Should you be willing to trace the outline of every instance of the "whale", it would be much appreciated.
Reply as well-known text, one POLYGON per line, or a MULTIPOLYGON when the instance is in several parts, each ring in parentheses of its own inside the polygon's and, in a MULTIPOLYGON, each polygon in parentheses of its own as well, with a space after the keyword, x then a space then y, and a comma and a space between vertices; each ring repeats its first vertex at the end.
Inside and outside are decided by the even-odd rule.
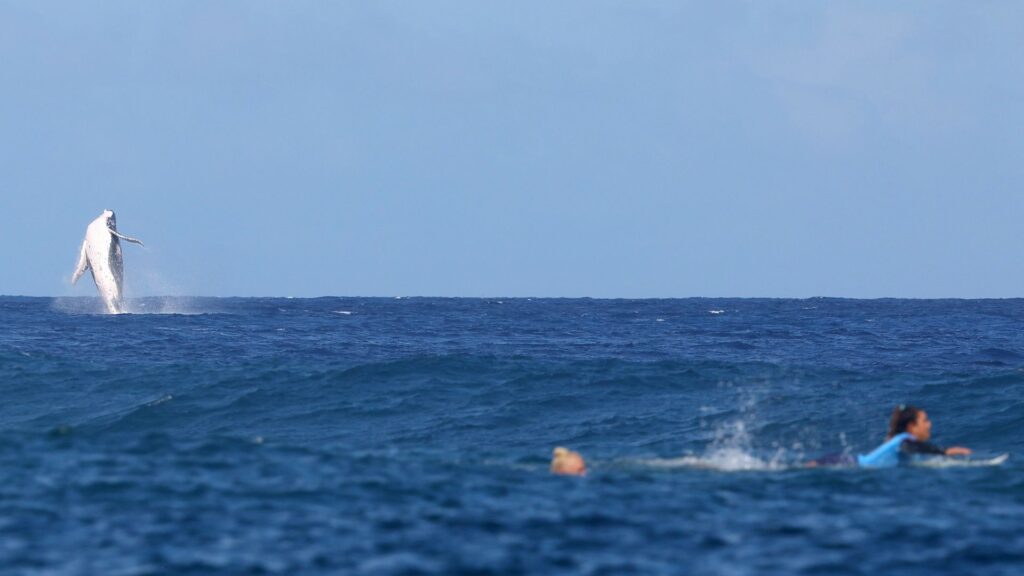
POLYGON ((99 294, 110 314, 120 314, 124 312, 123 291, 123 259, 120 241, 124 240, 128 242, 144 245, 141 240, 124 235, 117 231, 116 216, 112 210, 104 210, 102 214, 90 223, 87 228, 76 267, 72 277, 72 285, 76 284, 79 279, 86 271, 90 270, 99 294))

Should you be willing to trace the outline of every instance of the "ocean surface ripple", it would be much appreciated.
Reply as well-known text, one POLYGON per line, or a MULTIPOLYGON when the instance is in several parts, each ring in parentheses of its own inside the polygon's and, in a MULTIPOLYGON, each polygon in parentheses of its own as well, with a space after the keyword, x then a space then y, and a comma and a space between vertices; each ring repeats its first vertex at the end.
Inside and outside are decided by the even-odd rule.
POLYGON ((372 298, 153 298, 130 301, 132 315, 101 315, 96 299, 1 297, 0 302, 0 381, 6 394, 0 409, 0 572, 14 574, 865 574, 1021 574, 1024 561, 1024 300, 681 299, 661 300, 372 298), (925 407, 934 423, 935 442, 971 446, 980 456, 1011 455, 1002 466, 867 470, 806 469, 800 463, 820 453, 868 451, 882 440, 891 407, 904 402, 925 407), (585 478, 554 477, 546 472, 551 450, 557 444, 580 450, 591 467, 585 478))

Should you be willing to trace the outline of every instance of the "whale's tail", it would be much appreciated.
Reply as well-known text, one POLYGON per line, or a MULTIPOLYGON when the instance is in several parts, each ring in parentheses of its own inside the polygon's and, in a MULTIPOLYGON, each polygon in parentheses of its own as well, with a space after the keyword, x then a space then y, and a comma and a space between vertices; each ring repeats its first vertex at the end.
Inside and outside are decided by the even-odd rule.
POLYGON ((79 279, 89 268, 89 264, 87 254, 87 240, 84 240, 81 247, 80 256, 71 280, 73 286, 79 279))

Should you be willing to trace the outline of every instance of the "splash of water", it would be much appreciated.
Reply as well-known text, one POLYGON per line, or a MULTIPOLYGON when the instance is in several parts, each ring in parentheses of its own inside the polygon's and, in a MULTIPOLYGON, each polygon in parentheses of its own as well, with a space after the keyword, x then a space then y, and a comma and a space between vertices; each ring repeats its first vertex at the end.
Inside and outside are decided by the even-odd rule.
MULTIPOLYGON (((144 250, 148 258, 138 258, 126 276, 124 289, 123 312, 135 315, 146 314, 191 315, 215 312, 220 310, 210 309, 210 301, 182 295, 186 293, 178 281, 172 281, 162 274, 156 261, 159 255, 155 249, 148 247, 144 250)), ((67 277, 63 283, 66 295, 54 298, 50 306, 53 311, 69 314, 87 314, 104 315, 109 314, 101 299, 94 296, 71 296, 75 293, 95 292, 92 282, 82 282, 73 287, 67 277)))
POLYGON ((52 311, 68 314, 95 314, 99 315, 108 313, 102 299, 95 297, 73 296, 62 296, 54 298, 51 302, 50 307, 52 311))
MULTIPOLYGON (((140 315, 153 314, 182 315, 192 315, 219 312, 202 299, 180 296, 149 296, 151 297, 124 299, 124 314, 140 315)), ((53 298, 49 308, 55 312, 74 315, 105 315, 109 314, 102 300, 97 297, 84 297, 63 296, 53 298)))
POLYGON ((154 296, 142 298, 125 300, 125 311, 132 314, 162 314, 193 315, 213 312, 200 305, 199 300, 194 298, 178 296, 154 296))
POLYGON ((724 471, 774 471, 790 468, 786 450, 779 448, 771 455, 767 457, 758 456, 753 448, 752 437, 748 429, 748 423, 742 419, 725 423, 715 429, 713 441, 703 455, 690 455, 677 458, 646 460, 646 465, 658 468, 691 468, 724 471))
MULTIPOLYGON (((712 430, 712 441, 702 455, 688 455, 676 458, 647 460, 644 464, 657 468, 691 468, 733 472, 744 471, 776 471, 794 467, 803 451, 803 446, 795 445, 788 450, 775 443, 771 451, 757 451, 751 429, 756 421, 756 409, 760 395, 756 388, 747 386, 735 389, 738 395, 737 404, 740 414, 739 418, 715 424, 712 430)), ((714 407, 705 406, 700 409, 706 417, 718 412, 714 407)), ((723 388, 733 388, 732 383, 722 382, 718 385, 723 388)), ((707 420, 702 416, 701 427, 706 428, 710 426, 707 420)))

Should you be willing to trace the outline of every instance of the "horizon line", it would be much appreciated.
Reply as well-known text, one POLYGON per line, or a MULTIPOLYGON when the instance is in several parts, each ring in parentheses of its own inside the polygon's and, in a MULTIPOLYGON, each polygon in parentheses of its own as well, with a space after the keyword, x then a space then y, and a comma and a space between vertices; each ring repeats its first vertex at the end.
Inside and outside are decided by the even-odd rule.
MULTIPOLYGON (((1024 298, 1024 296, 988 296, 976 297, 954 296, 925 297, 915 296, 885 296, 867 297, 845 296, 648 296, 495 296, 407 295, 328 295, 306 296, 256 295, 232 296, 200 295, 165 295, 128 296, 125 300, 187 298, 224 299, 288 299, 305 300, 334 298, 339 299, 457 299, 490 300, 697 300, 701 299, 710 300, 920 300, 1015 300, 1024 298)), ((45 299, 100 299, 100 296, 70 295, 48 295, 0 294, 0 298, 45 299)))

